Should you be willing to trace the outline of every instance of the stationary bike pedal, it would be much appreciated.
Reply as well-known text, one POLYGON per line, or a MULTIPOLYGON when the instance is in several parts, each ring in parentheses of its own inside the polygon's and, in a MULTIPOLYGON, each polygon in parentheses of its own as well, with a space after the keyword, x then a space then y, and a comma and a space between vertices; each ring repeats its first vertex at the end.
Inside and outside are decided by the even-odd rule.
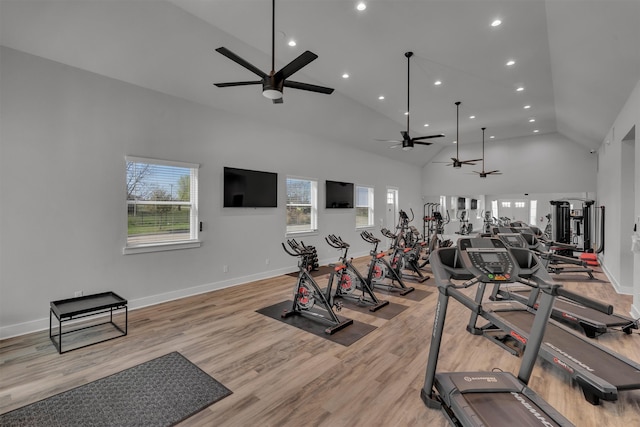
POLYGON ((336 311, 341 311, 342 307, 343 307, 343 303, 341 302, 335 302, 335 305, 336 311))

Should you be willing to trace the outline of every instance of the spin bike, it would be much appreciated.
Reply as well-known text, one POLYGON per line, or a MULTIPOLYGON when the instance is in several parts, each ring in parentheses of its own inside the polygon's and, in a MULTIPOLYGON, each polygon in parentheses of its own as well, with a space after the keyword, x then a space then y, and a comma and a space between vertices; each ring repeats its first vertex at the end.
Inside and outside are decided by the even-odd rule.
POLYGON ((429 279, 429 276, 425 276, 421 271, 418 262, 420 258, 420 254, 422 247, 418 242, 411 239, 409 234, 402 233, 396 234, 391 233, 388 229, 382 227, 381 232, 385 237, 392 239, 392 244, 391 248, 392 252, 391 261, 390 265, 397 273, 401 277, 406 277, 421 283, 429 279), (416 275, 407 275, 402 272, 406 268, 411 269, 416 275))
POLYGON ((364 278, 352 263, 352 258, 348 258, 347 255, 350 245, 342 240, 340 236, 330 235, 324 239, 332 247, 343 251, 339 259, 341 264, 346 267, 339 270, 336 267, 336 273, 337 283, 335 295, 336 298, 341 298, 355 301, 359 305, 364 305, 369 306, 369 311, 374 312, 390 303, 385 300, 379 300, 373 291, 370 278, 364 278), (357 289, 361 291, 360 296, 353 293, 357 289))
POLYGON ((298 258, 299 275, 294 290, 294 296, 292 306, 290 310, 285 310, 281 315, 282 319, 295 315, 300 315, 309 319, 321 321, 330 325, 324 331, 325 333, 331 335, 354 323, 352 319, 345 319, 341 320, 334 312, 334 306, 336 311, 340 311, 343 303, 334 301, 333 282, 336 273, 346 268, 345 265, 335 267, 331 272, 326 290, 322 290, 309 273, 309 267, 311 264, 311 259, 315 254, 315 250, 304 246, 298 243, 294 240, 288 240, 287 243, 291 249, 291 252, 282 242, 282 247, 287 254, 298 258), (321 310, 310 311, 318 301, 321 310))
POLYGON ((374 245, 374 248, 369 252, 372 258, 369 264, 369 269, 367 279, 372 287, 383 287, 389 291, 398 291, 400 295, 405 295, 415 290, 413 287, 407 287, 404 283, 401 277, 401 273, 399 269, 400 259, 399 255, 394 261, 395 268, 385 258, 385 252, 378 252, 377 250, 380 239, 376 238, 373 234, 366 230, 361 233, 363 240, 374 245), (391 283, 384 282, 385 279, 390 279, 391 283))

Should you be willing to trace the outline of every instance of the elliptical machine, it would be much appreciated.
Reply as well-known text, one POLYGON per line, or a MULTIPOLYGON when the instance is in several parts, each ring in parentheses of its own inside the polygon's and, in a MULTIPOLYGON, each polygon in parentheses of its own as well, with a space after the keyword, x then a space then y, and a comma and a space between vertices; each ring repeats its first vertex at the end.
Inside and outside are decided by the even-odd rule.
POLYGON ((372 287, 381 287, 389 291, 396 291, 403 296, 415 290, 413 287, 409 287, 405 285, 398 270, 399 264, 401 257, 395 258, 395 268, 385 258, 385 252, 378 252, 377 250, 380 239, 376 238, 373 234, 366 230, 361 233, 361 237, 367 242, 375 246, 370 252, 371 257, 367 278, 372 287), (385 282, 386 279, 391 279, 390 283, 385 282))
POLYGON ((354 322, 350 319, 345 319, 341 320, 335 313, 333 309, 340 311, 342 307, 342 301, 334 301, 333 281, 337 272, 346 268, 345 265, 335 267, 331 272, 326 290, 323 291, 309 273, 309 266, 313 266, 312 259, 315 254, 315 250, 304 246, 298 243, 294 240, 288 240, 287 243, 291 250, 290 252, 283 242, 282 247, 287 254, 299 258, 298 265, 299 269, 299 273, 294 290, 294 296, 292 306, 290 310, 285 310, 281 315, 282 319, 295 315, 299 315, 314 320, 319 320, 330 325, 323 331, 330 335, 343 329, 354 322), (317 301, 321 304, 320 311, 317 310, 311 311, 317 301))
POLYGON ((324 238, 328 244, 332 247, 342 251, 339 260, 346 267, 342 269, 336 269, 337 284, 336 286, 335 297, 352 300, 357 304, 369 306, 369 311, 374 312, 390 303, 385 300, 379 300, 373 291, 370 277, 364 278, 360 272, 355 267, 352 262, 352 258, 348 258, 347 255, 350 245, 342 240, 340 236, 330 235, 324 238), (358 295, 355 293, 356 289, 362 292, 358 295))

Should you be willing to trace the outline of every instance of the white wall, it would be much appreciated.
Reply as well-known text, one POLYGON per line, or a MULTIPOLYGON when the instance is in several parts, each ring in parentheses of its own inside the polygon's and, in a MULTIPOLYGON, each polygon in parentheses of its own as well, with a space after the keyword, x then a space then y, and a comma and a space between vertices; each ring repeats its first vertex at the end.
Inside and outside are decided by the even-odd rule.
MULTIPOLYGON (((544 200, 550 200, 557 196, 592 195, 596 189, 596 179, 597 157, 589 152, 587 148, 571 141, 559 134, 553 133, 509 140, 485 142, 485 171, 499 170, 503 175, 491 175, 482 179, 472 171, 480 171, 482 167, 481 161, 475 166, 464 165, 460 170, 439 162, 446 162, 456 155, 455 146, 447 147, 440 152, 422 169, 422 186, 423 198, 428 201, 439 202, 439 195, 446 195, 448 204, 451 196, 474 198, 482 201, 480 209, 491 210, 491 199, 502 198, 531 200, 533 195, 542 196, 537 208, 546 214, 548 210, 544 200)), ((482 157, 482 143, 463 145, 460 149, 460 158, 465 159, 482 157)), ((454 218, 454 212, 450 210, 452 221, 445 229, 445 233, 450 235, 459 229, 460 222, 454 218)), ((472 212, 473 230, 482 229, 482 211, 472 212)))
MULTIPOLYGON (((467 166, 457 169, 438 162, 450 161, 450 157, 455 157, 455 146, 446 147, 425 166, 422 172, 423 194, 429 196, 440 195, 495 194, 553 193, 576 192, 594 192, 596 188, 596 155, 589 153, 588 149, 556 133, 551 133, 505 141, 485 142, 485 170, 499 170, 503 175, 491 175, 483 179, 471 171, 481 171, 482 166, 480 161, 476 166, 467 166)), ((462 144, 460 155, 462 159, 482 158, 482 143, 462 144)))
MULTIPOLYGON (((47 327, 49 301, 71 297, 80 289, 86 294, 111 290, 128 299, 133 308, 296 270, 296 260, 285 254, 279 245, 285 238, 285 175, 318 178, 320 203, 325 178, 375 187, 376 235, 385 216, 386 186, 399 188, 400 209, 421 209, 420 169, 342 146, 338 143, 252 121, 217 110, 3 47, 0 51, 1 130, 0 151, 0 339, 47 327), (123 256, 122 250, 126 240, 125 155, 199 163, 200 219, 204 224, 201 248, 123 256), (279 207, 274 209, 222 209, 222 166, 279 172, 279 207), (223 273, 223 265, 228 265, 229 273, 223 273)), ((352 255, 367 254, 370 248, 356 232, 354 210, 336 212, 319 208, 319 234, 302 238, 305 243, 317 246, 322 261, 337 261, 337 251, 328 247, 322 238, 331 232, 352 244, 352 255)))
POLYGON ((640 87, 640 80, 617 117, 598 151, 599 167, 597 180, 599 203, 606 206, 606 226, 605 249, 603 257, 603 266, 607 274, 618 291, 635 295, 631 315, 636 318, 640 316, 640 254, 630 255, 631 243, 631 235, 634 223, 640 228, 640 87), (629 206, 623 198, 623 189, 629 183, 622 180, 634 179, 635 206, 629 206), (623 144, 635 144, 634 160, 622 158, 628 151, 623 149, 623 144), (630 167, 635 170, 634 177, 623 177, 622 170, 630 167), (635 126, 634 141, 622 141, 635 126), (629 279, 627 272, 632 272, 633 279, 629 279), (634 209, 631 216, 627 209, 634 209), (634 263, 630 268, 629 263, 634 263))

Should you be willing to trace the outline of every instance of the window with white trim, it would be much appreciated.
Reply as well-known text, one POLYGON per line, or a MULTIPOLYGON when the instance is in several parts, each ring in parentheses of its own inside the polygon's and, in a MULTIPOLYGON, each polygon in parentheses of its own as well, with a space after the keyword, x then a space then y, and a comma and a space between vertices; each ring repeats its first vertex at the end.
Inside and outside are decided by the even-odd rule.
POLYGON ((363 186, 356 186, 356 228, 365 227, 370 227, 374 225, 374 188, 363 186))
POLYGON ((530 217, 529 224, 533 226, 537 225, 537 200, 531 200, 530 203, 530 217))
POLYGON ((309 179, 287 177, 286 182, 286 192, 287 196, 286 207, 286 233, 313 232, 317 231, 317 181, 309 179))
POLYGON ((198 164, 159 160, 126 156, 127 243, 123 253, 132 253, 185 248, 201 246, 198 240, 198 164))

